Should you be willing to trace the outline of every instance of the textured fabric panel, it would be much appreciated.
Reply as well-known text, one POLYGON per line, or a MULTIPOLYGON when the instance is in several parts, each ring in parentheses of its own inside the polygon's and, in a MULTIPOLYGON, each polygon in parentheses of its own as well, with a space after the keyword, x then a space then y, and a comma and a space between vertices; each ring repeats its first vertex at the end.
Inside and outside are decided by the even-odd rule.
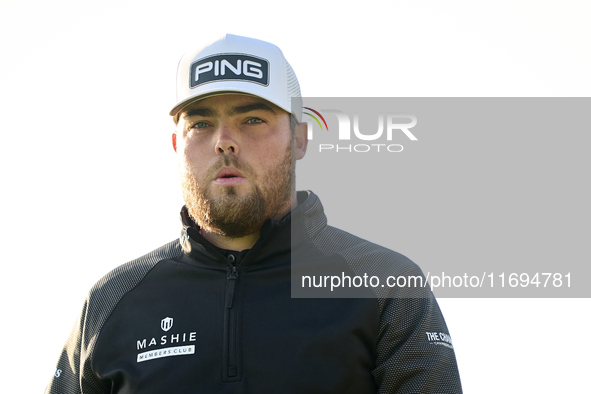
POLYGON ((58 362, 56 375, 52 379, 46 390, 47 394, 58 394, 73 393, 96 394, 110 392, 109 388, 101 385, 96 378, 92 369, 92 360, 95 344, 102 327, 122 297, 140 283, 145 276, 159 261, 181 255, 182 251, 179 241, 176 240, 144 256, 118 267, 106 275, 93 286, 86 300, 78 322, 73 329, 58 362))
POLYGON ((73 328, 63 349, 57 364, 56 371, 45 391, 46 394, 53 393, 62 393, 81 394, 81 388, 79 381, 80 377, 79 371, 80 359, 80 350, 81 338, 84 328, 84 319, 87 303, 85 302, 81 312, 77 321, 73 328))
MULTIPOLYGON (((379 389, 378 393, 439 393, 462 393, 460 378, 452 345, 442 342, 433 343, 427 340, 427 333, 442 333, 450 335, 438 305, 428 286, 408 287, 402 288, 372 287, 380 310, 378 338, 376 344, 376 365, 372 373, 379 389)), ((382 281, 389 276, 421 277, 424 281, 424 275, 418 266, 403 255, 330 226, 326 225, 326 217, 319 199, 313 196, 305 213, 304 228, 313 245, 324 255, 340 255, 356 275, 378 276, 382 281)))
POLYGON ((291 105, 292 111, 300 122, 302 121, 302 101, 300 87, 295 73, 289 63, 286 61, 287 95, 291 105))
MULTIPOLYGON (((418 266, 405 256, 384 247, 370 242, 339 229, 327 225, 326 217, 323 213, 322 203, 317 199, 306 213, 305 230, 307 235, 318 250, 325 255, 336 254, 342 256, 354 273, 361 276, 365 274, 378 276, 383 281, 389 276, 419 276, 424 280, 424 275, 418 266)), ((420 297, 432 297, 422 288, 408 287, 403 290, 396 288, 391 288, 385 287, 371 287, 378 298, 397 297, 415 298, 420 297)))
POLYGON ((448 332, 444 319, 434 298, 390 298, 385 301, 380 320, 380 332, 378 337, 376 365, 373 374, 379 389, 378 393, 462 393, 461 384, 454 351, 442 345, 429 342, 425 340, 426 332, 448 332))
POLYGON ((304 224, 305 231, 308 238, 313 239, 321 231, 326 227, 327 223, 326 217, 323 212, 323 207, 319 199, 314 195, 310 195, 305 204, 309 206, 304 213, 305 217, 304 224))

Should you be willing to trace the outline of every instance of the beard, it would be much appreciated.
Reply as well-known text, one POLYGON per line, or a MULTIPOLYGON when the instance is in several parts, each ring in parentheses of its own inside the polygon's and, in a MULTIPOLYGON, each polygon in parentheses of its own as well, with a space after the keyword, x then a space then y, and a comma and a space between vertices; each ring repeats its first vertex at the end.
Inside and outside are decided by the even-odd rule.
POLYGON ((289 145, 281 163, 273 168, 273 170, 261 177, 256 177, 251 167, 245 163, 241 163, 235 155, 223 155, 219 161, 208 170, 204 178, 206 181, 201 184, 190 169, 185 167, 182 176, 182 187, 183 197, 189 214, 198 226, 205 231, 218 234, 230 238, 239 238, 259 231, 266 220, 274 218, 287 212, 291 199, 291 194, 294 183, 293 171, 295 166, 292 156, 291 147, 289 145), (220 169, 226 166, 231 166, 239 170, 250 182, 252 189, 248 194, 242 196, 234 185, 221 188, 221 197, 213 197, 211 190, 211 183, 220 169))

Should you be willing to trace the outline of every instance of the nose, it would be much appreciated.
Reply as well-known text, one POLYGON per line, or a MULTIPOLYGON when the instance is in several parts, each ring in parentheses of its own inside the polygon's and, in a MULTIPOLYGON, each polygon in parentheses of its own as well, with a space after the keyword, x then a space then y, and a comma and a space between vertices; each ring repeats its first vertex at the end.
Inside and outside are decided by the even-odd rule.
POLYGON ((232 126, 228 125, 220 125, 218 132, 218 137, 215 146, 215 150, 217 155, 229 154, 231 153, 235 155, 239 155, 239 148, 237 140, 236 141, 237 131, 232 126))

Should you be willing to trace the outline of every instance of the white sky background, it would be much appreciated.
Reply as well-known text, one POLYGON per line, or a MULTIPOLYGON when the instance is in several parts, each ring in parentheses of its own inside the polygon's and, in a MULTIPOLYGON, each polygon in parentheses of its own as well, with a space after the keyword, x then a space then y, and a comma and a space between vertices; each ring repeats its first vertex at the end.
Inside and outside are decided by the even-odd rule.
MULTIPOLYGON (((289 2, 288 11, 279 11, 272 2, 243 2, 155 1, 0 1, 0 152, 2 188, 0 209, 3 275, 1 290, 1 336, 4 362, 4 392, 42 392, 51 376, 60 351, 83 303, 87 291, 100 277, 118 265, 142 255, 177 237, 180 231, 178 215, 181 204, 175 157, 169 140, 173 125, 167 114, 174 103, 176 66, 181 54, 228 32, 272 41, 282 49, 298 76, 304 96, 589 96, 591 92, 591 3, 584 1, 364 1, 355 8, 316 1, 289 2), (371 70, 385 70, 385 79, 376 79, 371 70)), ((516 299, 439 299, 454 342, 465 393, 530 393, 586 392, 591 345, 582 335, 591 322, 591 300, 516 299)), ((557 129, 557 145, 563 137, 557 129)))

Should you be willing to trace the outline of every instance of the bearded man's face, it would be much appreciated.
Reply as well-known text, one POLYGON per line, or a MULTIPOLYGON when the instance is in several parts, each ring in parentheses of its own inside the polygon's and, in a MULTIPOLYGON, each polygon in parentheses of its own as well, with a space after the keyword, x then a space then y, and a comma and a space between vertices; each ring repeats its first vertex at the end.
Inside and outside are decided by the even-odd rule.
POLYGON ((263 99, 244 95, 231 94, 206 98, 184 108, 180 115, 176 135, 172 139, 180 159, 183 196, 190 215, 203 230, 232 238, 238 238, 258 232, 266 219, 279 219, 290 210, 293 187, 292 176, 295 161, 292 157, 290 122, 288 113, 263 99))

